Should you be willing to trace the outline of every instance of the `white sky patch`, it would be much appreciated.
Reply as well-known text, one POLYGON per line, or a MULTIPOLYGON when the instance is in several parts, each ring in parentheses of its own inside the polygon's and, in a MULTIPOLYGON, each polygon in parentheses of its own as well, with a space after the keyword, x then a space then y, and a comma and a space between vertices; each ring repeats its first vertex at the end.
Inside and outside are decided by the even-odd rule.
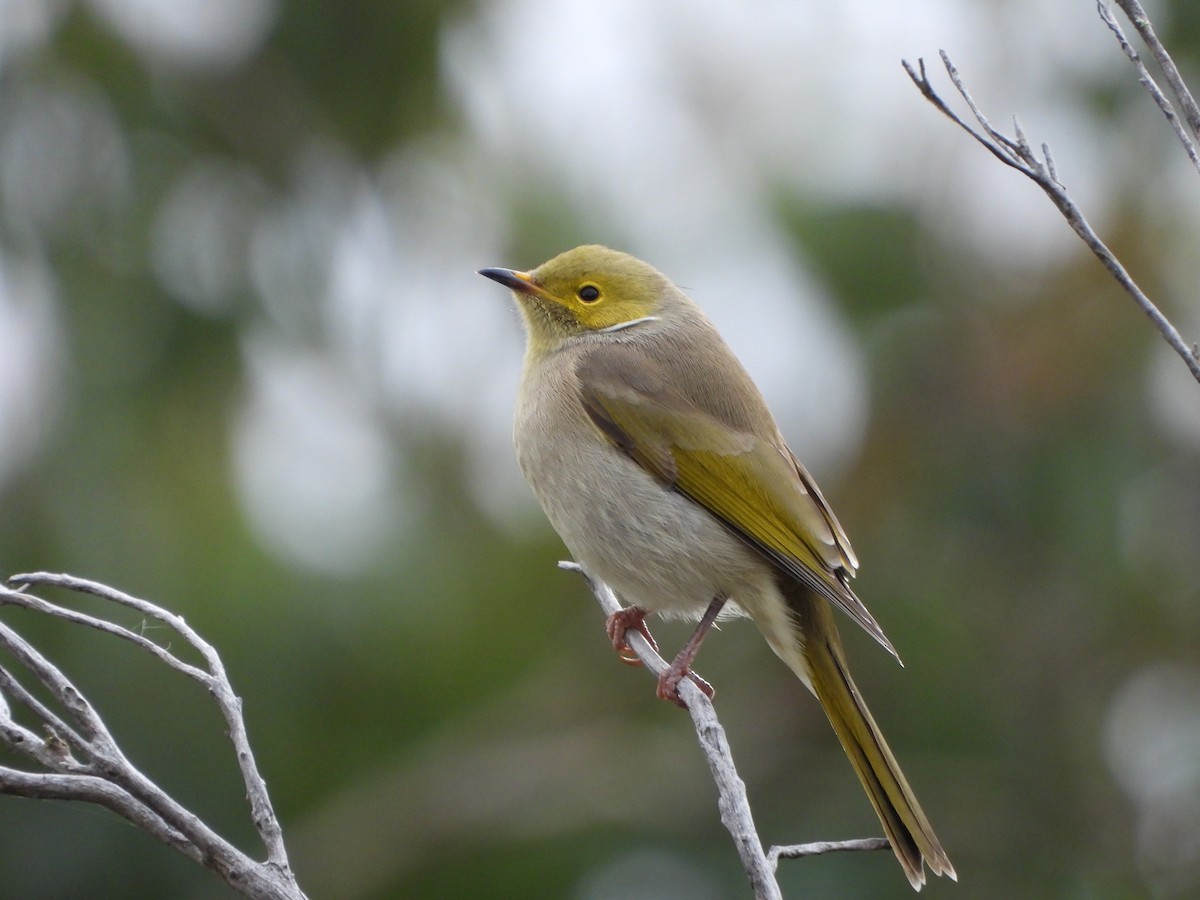
POLYGON ((1109 767, 1134 805, 1139 864, 1149 882, 1158 886, 1163 896, 1180 895, 1171 886, 1178 880, 1188 885, 1188 875, 1200 862, 1200 669, 1163 662, 1148 666, 1124 684, 1113 699, 1105 726, 1105 741, 1109 767))
POLYGON ((246 287, 246 248, 265 190, 252 171, 217 160, 202 160, 193 165, 167 193, 157 213, 155 226, 151 232, 151 261, 160 282, 171 294, 196 311, 209 315, 225 313, 232 307, 235 297, 246 287))
POLYGON ((50 431, 61 401, 59 373, 65 356, 61 330, 57 319, 52 276, 39 259, 6 255, 0 252, 0 332, 4 341, 4 349, 0 356, 0 486, 33 456, 50 431))
POLYGON ((248 393, 233 421, 233 456, 237 485, 249 520, 266 544, 288 561, 328 574, 349 575, 360 572, 398 544, 399 512, 413 505, 399 493, 393 474, 394 459, 387 434, 363 404, 362 396, 325 358, 260 334, 243 343, 249 376, 248 393))
POLYGON ((125 136, 104 93, 93 84, 72 74, 40 81, 17 84, 5 92, 3 114, 0 118, 0 215, 21 235, 52 235, 94 214, 117 210, 127 198, 131 187, 130 158, 125 136))
POLYGON ((253 52, 265 38, 278 14, 278 3, 274 0, 90 0, 90 6, 123 38, 150 58, 188 65, 232 66, 253 52))
POLYGON ((0 0, 0 70, 25 51, 37 48, 47 40, 64 15, 66 8, 66 0, 0 0))

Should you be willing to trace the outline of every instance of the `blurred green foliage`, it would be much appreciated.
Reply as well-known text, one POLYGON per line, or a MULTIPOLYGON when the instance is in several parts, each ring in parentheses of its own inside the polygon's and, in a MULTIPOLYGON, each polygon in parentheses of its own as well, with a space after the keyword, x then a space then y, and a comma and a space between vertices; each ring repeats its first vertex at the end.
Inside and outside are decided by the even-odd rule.
MULTIPOLYGON (((298 354, 328 352, 342 326, 307 294, 306 250, 330 243, 319 221, 301 227, 293 293, 281 308, 245 251, 261 242, 236 224, 195 230, 214 256, 194 273, 170 255, 163 209, 197 164, 218 163, 238 187, 230 196, 266 219, 327 186, 305 179, 313 155, 353 168, 346 181, 385 182, 413 148, 442 140, 452 154, 461 122, 442 56, 448 24, 513 13, 511 4, 370 1, 261 4, 270 25, 247 52, 180 62, 139 45, 94 3, 28 3, 49 19, 0 55, 0 272, 13 305, 24 272, 49 273, 45 322, 31 333, 55 335, 24 408, 0 425, 0 558, 6 571, 63 570, 112 584, 181 613, 220 650, 244 702, 252 740, 284 826, 300 881, 312 897, 734 897, 747 895, 687 721, 654 697, 650 679, 616 665, 583 583, 553 567, 562 547, 531 509, 481 498, 469 451, 503 416, 466 431, 422 404, 396 401, 364 353, 354 391, 395 450, 380 503, 394 515, 386 550, 348 567, 306 565, 265 536, 237 473, 238 430, 255 378, 248 345, 263 334, 286 335, 298 354), (27 184, 24 152, 76 155, 67 184, 27 184)), ((1151 400, 1166 349, 1084 249, 1043 267, 993 256, 937 227, 937 210, 893 197, 837 198, 781 185, 764 205, 792 255, 820 282, 865 353, 871 413, 861 447, 825 487, 865 565, 857 587, 908 662, 901 670, 858 634, 846 634, 858 680, 957 866, 962 884, 931 883, 931 897, 1182 898, 1200 891, 1200 730, 1200 698, 1183 707, 1195 732, 1121 730, 1130 684, 1200 683, 1200 617, 1195 572, 1200 516, 1200 448, 1169 421, 1196 421, 1196 385, 1173 407, 1151 400), (1183 773, 1165 794, 1142 788, 1120 761, 1127 745, 1183 773)), ((706 645, 700 668, 711 681, 765 839, 773 844, 866 835, 878 827, 819 711, 746 624, 730 623, 706 645)), ((206 697, 136 653, 93 635, 13 613, 11 620, 81 683, 139 766, 246 850, 258 853, 233 763, 206 697)), ((226 897, 212 876, 102 810, 0 797, 0 898, 226 897)), ((471 264, 530 264, 582 240, 620 241, 623 226, 602 209, 580 209, 550 175, 494 164, 509 256, 471 264)), ((780 874, 786 896, 903 897, 909 891, 891 858, 881 853, 785 863, 780 874)), ((1154 294, 1169 294, 1176 246, 1160 240, 1141 184, 1120 184, 1112 241, 1154 294)), ((1085 115, 1144 101, 1126 71, 1077 84, 1085 115)), ((1194 57, 1193 6, 1174 2, 1166 32, 1194 57)), ((914 101, 910 130, 950 127, 914 101)), ((659 638, 670 649, 688 630, 668 623, 659 638)), ((586 140, 587 127, 564 113, 562 129, 586 140)), ((494 341, 519 343, 516 324, 494 341)), ((512 366, 494 376, 516 388, 512 366)))

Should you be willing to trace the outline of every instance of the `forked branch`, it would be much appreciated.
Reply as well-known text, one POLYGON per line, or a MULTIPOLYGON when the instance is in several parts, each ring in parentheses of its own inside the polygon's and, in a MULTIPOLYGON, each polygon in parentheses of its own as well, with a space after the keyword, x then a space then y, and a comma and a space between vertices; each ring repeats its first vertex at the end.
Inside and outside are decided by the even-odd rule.
POLYGON ((202 686, 214 698, 224 718, 250 802, 252 819, 266 850, 266 861, 255 861, 219 835, 139 771, 125 755, 95 708, 62 671, 5 622, 0 622, 0 649, 15 662, 0 664, 0 744, 26 763, 23 768, 0 766, 0 794, 39 799, 74 800, 102 805, 217 874, 233 889, 256 900, 305 900, 290 869, 280 827, 250 748, 241 707, 217 652, 179 617, 155 605, 102 584, 66 575, 38 573, 15 576, 8 581, 15 589, 0 585, 0 607, 15 606, 124 639, 202 686), (34 586, 53 587, 89 594, 169 627, 200 655, 203 665, 187 663, 168 648, 120 624, 47 601, 27 591, 34 586), (36 684, 51 697, 50 704, 40 701, 29 686, 36 684))
POLYGON ((945 51, 940 51, 941 59, 953 85, 967 106, 975 125, 963 119, 944 100, 930 82, 923 59, 919 59, 916 69, 906 60, 902 62, 905 70, 926 99, 1002 162, 1020 172, 1038 185, 1060 211, 1071 227, 1099 259, 1126 292, 1150 319, 1166 341, 1184 361, 1194 378, 1200 383, 1200 354, 1195 346, 1189 346, 1169 320, 1140 288, 1113 252, 1104 244, 1059 179, 1053 157, 1048 144, 1041 144, 1039 153, 1032 148, 1019 123, 1014 116, 1013 137, 1008 137, 993 126, 973 99, 956 68, 945 51))

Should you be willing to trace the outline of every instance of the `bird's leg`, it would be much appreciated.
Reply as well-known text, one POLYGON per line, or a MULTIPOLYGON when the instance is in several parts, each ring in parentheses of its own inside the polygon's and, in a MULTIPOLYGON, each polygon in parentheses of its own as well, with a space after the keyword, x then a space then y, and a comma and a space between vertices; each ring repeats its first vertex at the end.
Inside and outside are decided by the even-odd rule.
POLYGON ((626 632, 631 629, 639 631, 657 653, 658 645, 645 624, 646 610, 637 606, 630 606, 619 610, 606 618, 606 630, 621 661, 632 666, 641 665, 641 661, 634 653, 625 639, 626 632))
POLYGON ((690 669, 691 665, 707 632, 720 613, 728 598, 718 597, 712 600, 691 637, 667 669, 659 675, 657 694, 660 698, 672 701, 679 706, 686 709, 686 705, 679 696, 678 687, 684 677, 690 677, 702 691, 711 699, 715 692, 710 684, 690 669))

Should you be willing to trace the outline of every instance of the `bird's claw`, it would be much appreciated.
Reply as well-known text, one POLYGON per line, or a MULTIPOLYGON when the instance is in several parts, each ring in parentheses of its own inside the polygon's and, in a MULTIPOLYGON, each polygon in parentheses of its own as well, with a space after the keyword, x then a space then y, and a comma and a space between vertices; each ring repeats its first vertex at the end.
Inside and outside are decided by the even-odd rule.
POLYGON ((684 678, 690 678, 703 693, 711 700, 715 696, 715 691, 712 685, 686 665, 680 665, 678 659, 661 673, 658 680, 657 695, 660 699, 667 700, 682 708, 687 708, 687 704, 683 700, 679 693, 679 686, 684 678))
POLYGON ((617 611, 606 619, 606 631, 620 660, 625 664, 636 666, 642 663, 625 639, 626 633, 631 629, 640 632, 653 649, 658 652, 658 645, 645 624, 646 610, 636 606, 630 606, 617 611))

